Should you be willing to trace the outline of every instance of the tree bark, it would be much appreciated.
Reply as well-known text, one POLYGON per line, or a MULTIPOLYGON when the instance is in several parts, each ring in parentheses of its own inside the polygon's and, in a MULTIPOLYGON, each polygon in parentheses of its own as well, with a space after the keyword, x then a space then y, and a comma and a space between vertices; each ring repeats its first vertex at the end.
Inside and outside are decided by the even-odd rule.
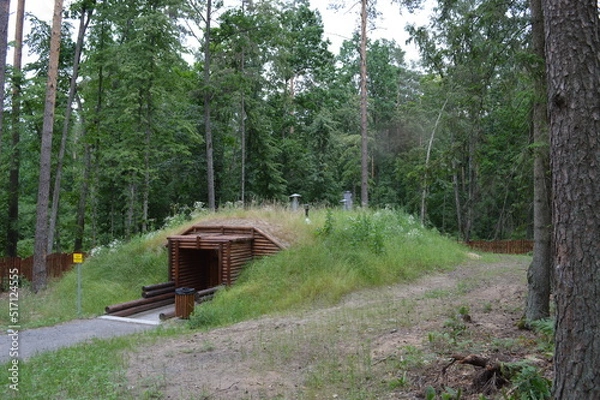
POLYGON ((76 95, 79 65, 83 44, 85 32, 90 21, 93 9, 88 10, 84 8, 81 11, 78 34, 73 64, 73 72, 71 78, 67 104, 66 106, 65 117, 57 162, 50 217, 48 235, 48 253, 52 253, 54 245, 54 237, 57 221, 61 187, 63 161, 66 150, 66 144, 69 130, 72 111, 72 105, 76 95))
MULTIPOLYGON (((245 191, 246 169, 246 120, 245 93, 242 93, 241 97, 240 106, 240 118, 241 156, 241 169, 240 173, 241 177, 240 182, 240 199, 242 206, 245 206, 245 191)), ((244 70, 243 65, 243 52, 242 55, 242 71, 244 70)))
POLYGON ((15 32, 15 47, 13 56, 12 119, 12 144, 9 174, 8 203, 8 213, 6 255, 9 257, 16 257, 18 252, 19 228, 19 186, 20 152, 19 146, 20 140, 21 85, 22 77, 22 64, 23 30, 24 18, 25 0, 19 0, 17 4, 17 8, 15 32))
POLYGON ((428 193, 429 169, 429 164, 431 152, 435 135, 445 108, 449 99, 447 97, 439 113, 432 131, 428 144, 426 153, 425 166, 425 170, 424 174, 421 201, 421 225, 425 225, 427 207, 426 206, 426 200, 428 193))
POLYGON ((368 103, 367 94, 367 71, 366 52, 367 38, 366 34, 367 16, 367 0, 361 0, 361 26, 360 49, 360 113, 361 135, 361 207, 368 207, 368 134, 367 107, 368 103))
MULTIPOLYGON (((549 167, 549 146, 547 112, 547 102, 545 101, 546 81, 543 69, 543 63, 534 64, 533 72, 535 97, 532 115, 532 124, 534 147, 534 242, 533 259, 528 270, 528 291, 525 315, 525 320, 529 322, 549 317, 550 311, 551 275, 552 265, 551 242, 552 221, 550 199, 551 184, 549 167)), ((532 42, 534 55, 542 62, 545 58, 545 44, 542 5, 541 0, 530 0, 530 5, 532 28, 532 42)))
POLYGON ((61 34, 62 10, 62 0, 55 0, 53 15, 53 19, 48 70, 48 76, 44 112, 40 159, 40 169, 36 213, 36 224, 34 250, 32 289, 36 292, 44 288, 47 283, 46 261, 48 237, 48 210, 50 190, 51 164, 52 141, 58 74, 61 34))
POLYGON ((600 105, 600 25, 596 0, 545 0, 544 5, 546 44, 546 56, 550 129, 553 210, 554 270, 557 313, 556 324, 553 395, 555 399, 600 399, 600 291, 600 211, 600 105))
MULTIPOLYGON (((8 45, 8 26, 10 10, 10 0, 0 0, 0 104, 4 104, 5 94, 6 68, 6 64, 8 45)), ((0 157, 2 153, 3 123, 4 108, 0 106, 0 157)))
POLYGON ((85 229, 85 215, 89 186, 91 166, 91 146, 86 143, 84 150, 84 171, 80 191, 80 195, 77 208, 75 237, 74 244, 74 252, 81 252, 83 249, 83 240, 85 229))
POLYGON ((208 209, 214 212, 216 208, 215 199, 215 187, 214 170, 212 133, 210 117, 211 95, 210 82, 210 66, 211 62, 210 45, 210 33, 212 13, 212 0, 208 0, 206 7, 206 27, 204 39, 204 83, 205 87, 204 100, 204 117, 205 133, 206 147, 207 169, 208 209))

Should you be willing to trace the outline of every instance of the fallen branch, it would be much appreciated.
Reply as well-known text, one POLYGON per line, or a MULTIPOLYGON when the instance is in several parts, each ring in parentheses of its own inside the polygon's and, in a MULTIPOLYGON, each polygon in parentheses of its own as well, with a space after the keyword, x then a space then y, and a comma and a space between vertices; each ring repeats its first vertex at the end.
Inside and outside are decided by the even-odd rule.
POLYGON ((473 378, 472 389, 475 392, 480 393, 489 394, 497 390, 507 384, 509 380, 507 369, 500 363, 496 362, 492 363, 489 358, 483 357, 478 355, 472 354, 466 356, 455 354, 450 357, 451 359, 450 363, 446 365, 442 368, 441 375, 444 377, 449 368, 456 363, 472 365, 480 369, 476 376, 473 378))

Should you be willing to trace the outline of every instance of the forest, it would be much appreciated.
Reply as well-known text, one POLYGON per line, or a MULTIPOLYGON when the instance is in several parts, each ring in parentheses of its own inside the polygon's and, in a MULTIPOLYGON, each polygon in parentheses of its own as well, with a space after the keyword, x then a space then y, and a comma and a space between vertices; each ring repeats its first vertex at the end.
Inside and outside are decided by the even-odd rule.
MULTIPOLYGON (((351 40, 345 40, 337 54, 329 50, 320 13, 306 0, 247 1, 225 8, 220 1, 180 0, 77 0, 64 7, 52 135, 48 252, 85 250, 162 227, 171 218, 200 209, 218 209, 287 202, 294 192, 310 207, 340 207, 344 192, 352 193, 355 206, 361 206, 360 26, 351 40)), ((367 151, 368 207, 402 209, 420 218, 423 224, 460 240, 483 239, 533 238, 534 151, 549 146, 532 135, 537 76, 544 73, 544 61, 533 52, 529 5, 525 0, 442 0, 437 2, 426 26, 405 26, 420 50, 421 63, 408 66, 402 43, 366 37, 367 151)), ((7 38, 12 52, 24 44, 31 50, 22 66, 21 59, 5 60, 2 118, 0 124, 0 256, 27 256, 33 254, 46 88, 51 50, 51 24, 27 14, 32 29, 21 38, 7 38)), ((376 2, 369 2, 368 26, 376 26, 378 16, 376 2)), ((400 5, 398 12, 410 13, 413 2, 400 5)))

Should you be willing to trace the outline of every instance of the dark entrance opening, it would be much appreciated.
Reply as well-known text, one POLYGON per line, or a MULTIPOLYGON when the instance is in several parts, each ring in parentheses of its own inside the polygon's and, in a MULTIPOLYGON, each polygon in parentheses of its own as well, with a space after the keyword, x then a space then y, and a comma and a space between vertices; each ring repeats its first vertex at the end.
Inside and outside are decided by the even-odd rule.
POLYGON ((176 278, 175 287, 189 287, 193 288, 197 291, 217 286, 221 284, 219 266, 219 249, 179 249, 179 273, 176 278))

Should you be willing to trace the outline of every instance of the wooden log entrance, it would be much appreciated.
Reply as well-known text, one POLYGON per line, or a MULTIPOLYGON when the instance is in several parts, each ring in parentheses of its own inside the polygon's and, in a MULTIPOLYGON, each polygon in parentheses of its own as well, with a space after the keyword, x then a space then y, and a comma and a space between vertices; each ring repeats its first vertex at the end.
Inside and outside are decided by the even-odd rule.
POLYGON ((209 226, 195 225, 179 235, 168 237, 169 263, 169 280, 175 282, 175 288, 188 287, 193 288, 197 291, 221 285, 231 285, 237 280, 245 264, 257 257, 274 254, 285 248, 282 244, 264 231, 254 227, 216 226, 209 226))
POLYGON ((126 317, 165 305, 176 303, 176 311, 161 314, 161 320, 173 317, 179 308, 179 317, 188 318, 195 302, 201 302, 211 297, 221 286, 234 284, 246 263, 255 258, 274 254, 285 248, 280 242, 262 230, 252 227, 214 226, 195 225, 181 234, 168 237, 168 254, 169 258, 168 275, 169 281, 142 287, 142 298, 124 303, 108 306, 105 310, 107 315, 126 317), (181 288, 193 289, 193 296, 177 296, 176 291, 181 288))

